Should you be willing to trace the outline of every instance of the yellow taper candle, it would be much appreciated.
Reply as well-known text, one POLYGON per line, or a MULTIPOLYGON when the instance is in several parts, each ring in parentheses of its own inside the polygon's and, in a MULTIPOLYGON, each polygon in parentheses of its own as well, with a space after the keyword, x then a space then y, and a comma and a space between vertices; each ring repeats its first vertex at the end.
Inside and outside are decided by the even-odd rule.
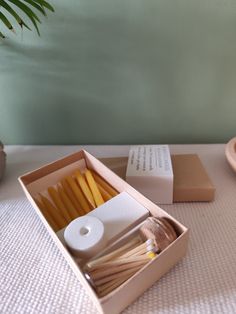
POLYGON ((92 172, 92 173, 96 182, 100 184, 110 195, 114 197, 114 196, 118 195, 118 192, 109 184, 102 178, 97 174, 93 171, 92 172))
POLYGON ((87 180, 89 186, 92 192, 96 205, 99 206, 103 204, 104 202, 104 201, 100 192, 94 179, 92 174, 90 170, 86 169, 85 174, 85 176, 87 180))
POLYGON ((94 209, 96 207, 94 199, 89 187, 84 177, 78 169, 75 173, 75 177, 79 185, 87 200, 91 205, 94 209))
POLYGON ((42 195, 40 195, 42 201, 47 210, 53 218, 53 219, 59 227, 60 229, 65 227, 68 224, 64 217, 61 214, 57 208, 53 206, 53 205, 47 198, 42 195))
POLYGON ((45 205, 39 200, 35 198, 34 199, 34 200, 37 205, 46 219, 53 229, 53 230, 57 232, 60 228, 54 220, 51 215, 48 211, 45 205))
POLYGON ((76 183, 74 179, 70 176, 67 176, 66 179, 71 188, 74 193, 74 194, 81 205, 82 211, 83 209, 83 214, 90 212, 90 208, 82 192, 79 187, 76 183))
POLYGON ((60 181, 62 188, 63 186, 64 191, 70 200, 73 204, 76 209, 76 210, 79 216, 83 211, 82 209, 81 211, 81 206, 77 199, 76 198, 69 184, 66 180, 65 178, 60 181))
POLYGON ((48 190, 48 192, 51 198, 56 206, 60 211, 61 213, 68 223, 71 221, 71 218, 66 208, 63 203, 57 190, 53 187, 49 187, 48 190))
POLYGON ((74 219, 78 217, 79 215, 76 209, 73 204, 64 191, 62 187, 58 185, 58 193, 59 193, 62 200, 64 204, 72 219, 74 219))

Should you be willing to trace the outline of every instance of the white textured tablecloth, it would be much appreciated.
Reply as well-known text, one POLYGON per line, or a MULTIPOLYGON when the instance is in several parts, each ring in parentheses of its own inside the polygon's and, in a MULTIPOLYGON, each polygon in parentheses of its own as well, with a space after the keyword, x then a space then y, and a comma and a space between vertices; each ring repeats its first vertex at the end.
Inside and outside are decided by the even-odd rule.
MULTIPOLYGON (((191 229, 189 248, 187 256, 167 274, 124 311, 126 313, 189 313, 236 313, 236 176, 229 167, 224 156, 224 145, 175 145, 171 146, 171 153, 197 153, 205 166, 216 188, 216 200, 211 203, 185 203, 162 206, 165 210, 191 229)), ((0 313, 43 313, 63 314, 72 313, 96 313, 96 309, 55 245, 32 207, 26 198, 17 180, 18 176, 63 156, 78 150, 81 146, 7 146, 7 170, 4 181, 0 183, 0 313)), ((86 146, 87 150, 98 157, 127 156, 129 146, 86 146)))

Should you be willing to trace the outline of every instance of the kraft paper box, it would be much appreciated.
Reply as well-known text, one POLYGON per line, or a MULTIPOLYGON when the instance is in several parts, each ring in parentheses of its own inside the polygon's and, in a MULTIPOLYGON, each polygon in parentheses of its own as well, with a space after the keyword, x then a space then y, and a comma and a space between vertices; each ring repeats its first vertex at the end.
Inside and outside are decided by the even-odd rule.
POLYGON ((173 203, 173 182, 174 182, 171 158, 169 149, 168 145, 140 145, 138 146, 131 146, 129 153, 126 175, 126 181, 132 186, 154 202, 160 204, 169 204, 173 203))
POLYGON ((132 146, 130 150, 129 157, 101 158, 100 160, 123 179, 151 200, 157 204, 169 204, 177 202, 208 202, 214 200, 215 192, 215 188, 205 168, 197 154, 179 154, 171 156, 167 145, 145 145, 141 146, 132 146), (163 165, 167 168, 162 170, 163 165))
POLYGON ((98 160, 87 152, 82 150, 31 172, 20 177, 19 180, 26 195, 59 249, 94 303, 100 313, 112 314, 119 313, 136 299, 146 290, 150 287, 172 267, 186 254, 189 235, 189 230, 179 222, 163 210, 137 191, 98 160), (84 162, 86 167, 95 171, 119 192, 126 192, 149 211, 150 216, 163 217, 168 219, 172 224, 178 236, 176 240, 172 243, 153 260, 120 286, 105 296, 100 298, 98 296, 86 279, 79 265, 63 244, 35 202, 34 197, 40 192, 57 183, 64 177, 71 174, 81 166, 84 162))

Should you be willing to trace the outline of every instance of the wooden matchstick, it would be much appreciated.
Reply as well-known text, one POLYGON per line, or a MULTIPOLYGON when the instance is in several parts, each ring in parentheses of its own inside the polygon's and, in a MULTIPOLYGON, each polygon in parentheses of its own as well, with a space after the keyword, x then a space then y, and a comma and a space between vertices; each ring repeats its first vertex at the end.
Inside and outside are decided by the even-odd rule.
POLYGON ((104 275, 104 272, 103 275, 101 278, 94 278, 94 274, 93 273, 89 273, 92 278, 96 286, 98 286, 105 283, 117 278, 119 278, 124 275, 122 274, 125 273, 126 275, 126 271, 128 273, 134 269, 138 269, 142 267, 142 266, 146 264, 151 260, 147 258, 148 259, 146 259, 128 264, 124 265, 121 265, 123 266, 119 268, 119 272, 117 274, 114 270, 109 272, 111 273, 107 274, 104 275))
POLYGON ((149 260, 148 256, 144 255, 139 255, 141 256, 131 256, 127 258, 125 258, 119 259, 121 258, 111 260, 111 261, 106 262, 102 264, 95 265, 88 270, 91 272, 95 270, 103 269, 109 267, 115 267, 120 265, 127 264, 134 262, 146 260, 149 260))
POLYGON ((91 276, 95 284, 95 286, 98 286, 102 284, 110 281, 114 279, 117 279, 122 277, 133 273, 139 270, 142 266, 142 265, 148 263, 145 261, 144 263, 134 266, 130 268, 126 269, 114 274, 114 272, 108 276, 108 274, 106 277, 99 279, 95 278, 92 276, 91 276))
POLYGON ((133 249, 129 251, 124 254, 121 255, 120 258, 124 258, 134 255, 141 254, 145 254, 147 251, 147 246, 152 244, 152 241, 147 240, 147 241, 141 244, 133 249))
POLYGON ((89 262, 86 266, 89 268, 94 267, 92 266, 98 265, 102 263, 106 262, 116 257, 129 250, 130 247, 132 247, 141 242, 140 238, 139 237, 135 237, 135 238, 131 240, 127 243, 121 247, 117 249, 112 252, 98 258, 89 262))
POLYGON ((102 286, 97 288, 99 296, 101 297, 104 296, 118 287, 124 282, 134 275, 139 269, 132 269, 132 271, 131 271, 125 275, 124 275, 121 277, 110 282, 108 283, 110 284, 104 285, 102 286))

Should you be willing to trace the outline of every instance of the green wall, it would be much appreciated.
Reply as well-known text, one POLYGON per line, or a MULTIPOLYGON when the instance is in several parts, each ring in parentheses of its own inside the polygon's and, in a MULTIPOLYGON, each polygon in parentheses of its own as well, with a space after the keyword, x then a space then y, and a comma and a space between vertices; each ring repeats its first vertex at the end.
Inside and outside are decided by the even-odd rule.
POLYGON ((43 20, 40 39, 35 33, 26 31, 15 36, 6 32, 8 39, 0 42, 0 139, 7 144, 52 144, 159 143, 224 142, 236 135, 236 0, 230 0, 115 0, 80 0, 53 0, 56 14, 49 14, 49 18, 43 20))

